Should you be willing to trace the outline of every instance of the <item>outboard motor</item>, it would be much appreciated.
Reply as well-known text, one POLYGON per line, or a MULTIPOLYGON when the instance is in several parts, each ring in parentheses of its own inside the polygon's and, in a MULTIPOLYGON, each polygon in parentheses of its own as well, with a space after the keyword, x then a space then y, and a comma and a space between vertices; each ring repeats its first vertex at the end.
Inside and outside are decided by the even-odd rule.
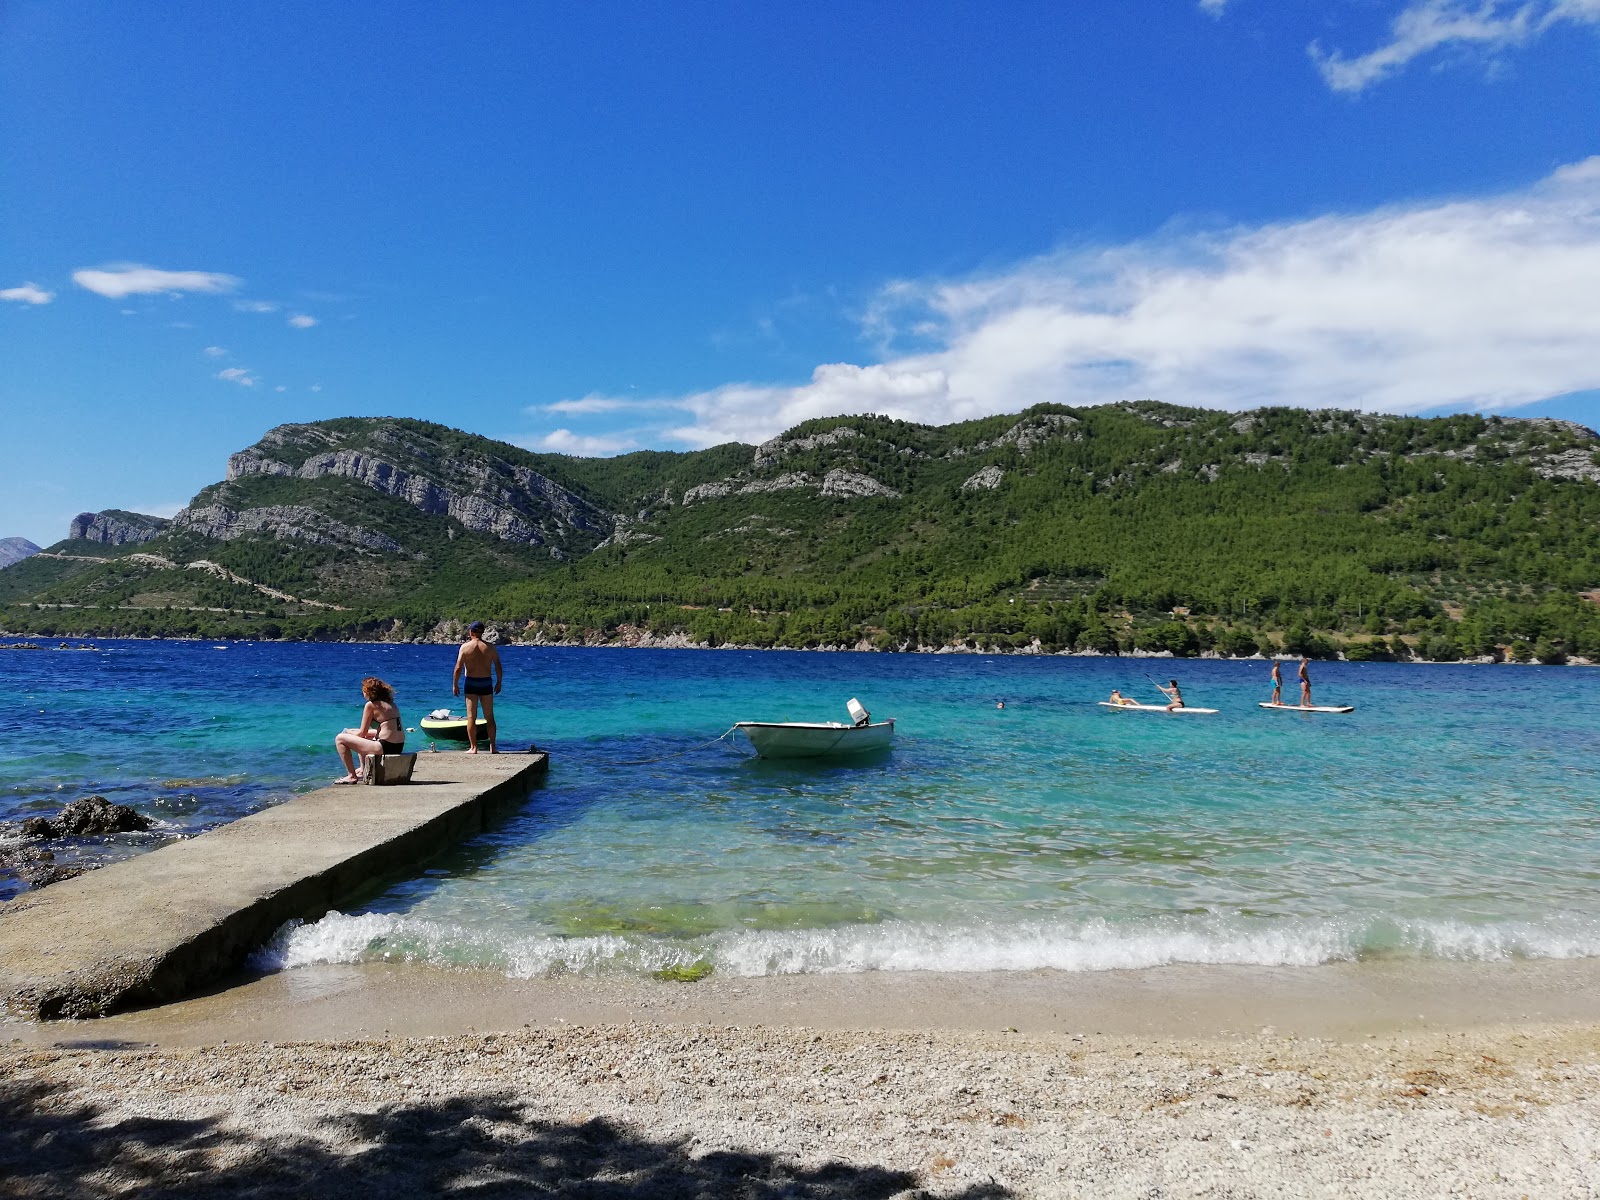
POLYGON ((870 712, 864 708, 857 698, 851 698, 846 705, 855 726, 859 727, 869 724, 871 719, 870 712))

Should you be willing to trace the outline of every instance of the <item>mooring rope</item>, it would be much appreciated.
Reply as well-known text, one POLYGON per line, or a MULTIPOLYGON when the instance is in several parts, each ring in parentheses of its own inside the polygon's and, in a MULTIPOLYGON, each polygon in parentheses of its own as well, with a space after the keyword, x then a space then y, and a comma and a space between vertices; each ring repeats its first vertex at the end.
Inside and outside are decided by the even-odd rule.
POLYGON ((615 761, 608 765, 645 765, 679 757, 710 746, 720 742, 738 729, 737 723, 717 737, 674 753, 657 757, 640 760, 615 761))

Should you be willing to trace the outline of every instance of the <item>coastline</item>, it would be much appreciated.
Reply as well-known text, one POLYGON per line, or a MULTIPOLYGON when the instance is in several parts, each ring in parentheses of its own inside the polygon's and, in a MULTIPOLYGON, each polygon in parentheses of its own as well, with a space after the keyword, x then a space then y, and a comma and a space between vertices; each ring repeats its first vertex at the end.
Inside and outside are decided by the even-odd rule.
POLYGON ((383 1195, 490 1185, 594 1196, 710 1195, 833 1197, 1435 1196, 1527 1197, 1589 1195, 1600 1180, 1600 1024, 1594 1019, 1596 963, 1494 965, 1495 986, 1464 990, 1452 971, 1432 972, 1431 1000, 1462 1006, 1437 1021, 1405 1015, 1407 963, 1378 984, 1330 969, 1163 969, 1096 981, 1035 973, 1009 981, 945 976, 897 979, 875 998, 862 995, 864 976, 811 977, 790 1019, 768 1024, 785 997, 731 994, 751 983, 598 985, 570 979, 518 986, 522 1008, 468 1031, 459 1024, 491 1015, 478 979, 415 968, 296 970, 275 978, 275 1001, 257 980, 164 1010, 66 1026, 0 1030, 0 1161, 29 1195, 120 1191, 116 1184, 201 1186, 201 1195, 383 1195), (1123 1025, 1075 1030, 1057 1007, 1059 1029, 997 1024, 999 996, 1078 999, 1077 1014, 1123 1025), (1242 1028, 1223 1006, 1195 1021, 1192 1000, 1245 1002, 1252 1022, 1264 1012, 1347 1011, 1343 1029, 1242 1028), (374 1001, 392 1025, 421 1016, 458 1027, 442 1036, 372 1028, 339 1032, 329 1015, 374 1001), (151 1038, 163 1021, 202 1034, 204 1005, 241 1021, 225 1043, 218 1024, 196 1044, 151 1038), (637 1008, 651 988, 667 1007, 612 1019, 563 1018, 548 1001, 563 994, 600 1018, 606 1005, 637 1008), (305 1033, 287 1033, 272 1012, 306 1018, 305 1033), (1546 1008, 1514 1010, 1529 984, 1546 1008), (1348 1008, 1364 994, 1383 1002, 1366 1016, 1348 1008), (877 1007, 893 1024, 856 1022, 877 1007), (1152 1028, 1128 1029, 1139 1012, 1152 1028))
MULTIPOLYGON (((745 651, 765 653, 850 653, 1000 657, 1121 659, 1140 660, 1250 662, 1295 661, 1299 656, 1291 654, 1230 656, 1208 651, 1181 657, 1169 651, 1132 650, 1116 653, 1088 650, 1047 651, 1040 648, 977 648, 961 645, 901 647, 884 649, 867 644, 844 646, 789 647, 723 643, 714 646, 672 636, 654 640, 608 641, 503 640, 495 644, 500 648, 731 651, 745 651)), ((460 637, 387 639, 334 638, 326 639, 270 639, 185 636, 151 636, 53 635, 49 637, 0 630, 0 638, 60 643, 98 641, 224 643, 245 645, 310 644, 377 646, 459 646, 460 637)), ((1342 655, 1313 662, 1374 662, 1390 665, 1536 667, 1547 666, 1593 667, 1600 664, 1579 656, 1570 656, 1558 663, 1524 662, 1486 656, 1447 660, 1420 658, 1369 660, 1349 660, 1342 655)), ((0 642, 0 650, 22 649, 59 650, 61 645, 20 646, 0 642)), ((75 651, 87 647, 67 646, 75 651)))

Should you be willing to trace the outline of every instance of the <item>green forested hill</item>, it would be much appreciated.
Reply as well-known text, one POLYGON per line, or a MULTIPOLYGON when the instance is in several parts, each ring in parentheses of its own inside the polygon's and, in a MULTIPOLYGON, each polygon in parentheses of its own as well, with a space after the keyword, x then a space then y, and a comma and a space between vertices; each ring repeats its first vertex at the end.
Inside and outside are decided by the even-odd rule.
POLYGON ((1078 409, 1055 405, 939 428, 865 416, 808 421, 759 448, 733 445, 687 454, 648 451, 605 460, 539 455, 425 422, 354 418, 279 428, 229 462, 229 479, 203 491, 165 534, 108 563, 18 565, 0 573, 5 626, 15 631, 159 631, 282 636, 425 636, 442 620, 481 614, 515 638, 600 641, 683 634, 696 641, 768 645, 937 645, 1249 652, 1260 646, 1353 654, 1600 656, 1600 547, 1600 438, 1577 425, 1468 416, 1422 419, 1278 408, 1240 415, 1147 403, 1078 409))

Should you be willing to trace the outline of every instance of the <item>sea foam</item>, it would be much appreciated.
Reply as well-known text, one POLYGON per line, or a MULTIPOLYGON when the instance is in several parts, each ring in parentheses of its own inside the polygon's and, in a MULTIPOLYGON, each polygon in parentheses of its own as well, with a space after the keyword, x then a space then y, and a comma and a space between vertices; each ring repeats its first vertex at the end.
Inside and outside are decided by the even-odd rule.
POLYGON ((1412 920, 1375 922, 1204 918, 1153 919, 1140 922, 1029 923, 948 927, 896 922, 805 930, 762 931, 730 930, 688 940, 619 935, 576 937, 502 934, 393 914, 348 915, 334 912, 311 924, 287 924, 253 959, 259 969, 280 969, 320 963, 402 961, 497 970, 517 979, 564 973, 644 973, 705 958, 723 975, 749 977, 792 974, 885 971, 1093 971, 1150 968, 1181 964, 1303 967, 1392 956, 1465 961, 1600 956, 1600 922, 1580 917, 1555 917, 1545 923, 1519 922, 1475 925, 1451 921, 1412 920))

